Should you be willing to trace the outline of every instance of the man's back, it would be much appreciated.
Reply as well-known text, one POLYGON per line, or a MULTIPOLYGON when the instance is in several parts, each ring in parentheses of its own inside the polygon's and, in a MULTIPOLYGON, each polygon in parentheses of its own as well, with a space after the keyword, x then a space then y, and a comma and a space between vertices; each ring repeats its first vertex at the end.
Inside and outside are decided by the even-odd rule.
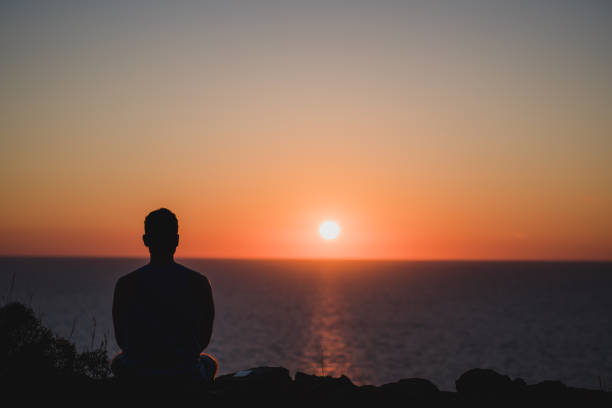
POLYGON ((119 345, 126 357, 139 365, 158 367, 164 367, 188 364, 197 358, 210 341, 214 316, 214 307, 210 283, 206 277, 177 263, 161 265, 149 264, 119 279, 115 288, 113 304, 113 318, 116 337, 119 345))

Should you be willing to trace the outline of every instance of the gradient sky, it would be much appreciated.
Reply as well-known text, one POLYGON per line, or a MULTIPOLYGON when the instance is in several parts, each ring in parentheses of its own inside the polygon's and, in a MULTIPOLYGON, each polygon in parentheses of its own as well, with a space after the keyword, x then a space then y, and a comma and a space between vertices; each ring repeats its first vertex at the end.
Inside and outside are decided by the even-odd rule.
POLYGON ((177 256, 250 257, 324 257, 431 259, 612 259, 612 4, 608 1, 322 1, 96 2, 78 1, 3 1, 0 5, 0 255, 59 255, 146 256, 140 238, 146 213, 162 206, 178 214, 181 242, 177 256), (338 220, 343 232, 336 241, 323 241, 317 234, 318 223, 326 219, 338 220))

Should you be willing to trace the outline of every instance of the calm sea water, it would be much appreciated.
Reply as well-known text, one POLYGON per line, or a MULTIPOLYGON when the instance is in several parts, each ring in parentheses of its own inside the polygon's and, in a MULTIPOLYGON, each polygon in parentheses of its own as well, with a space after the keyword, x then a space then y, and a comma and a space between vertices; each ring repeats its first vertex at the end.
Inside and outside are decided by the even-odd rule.
MULTIPOLYGON (((207 350, 218 358, 221 374, 261 365, 284 366, 292 371, 333 375, 345 374, 358 384, 381 384, 411 377, 428 378, 443 389, 454 390, 454 381, 463 372, 473 367, 493 368, 512 377, 521 376, 529 383, 558 378, 569 385, 599 389, 599 377, 612 384, 612 263, 488 262, 374 262, 352 261, 248 261, 187 259, 180 262, 203 273, 211 281, 217 311, 212 342, 207 350)), ((76 342, 82 350, 109 337, 109 355, 117 351, 112 329, 111 304, 114 284, 118 277, 145 264, 145 259, 46 258, 0 258, 0 295, 5 303, 9 297, 31 304, 48 327, 76 342)))

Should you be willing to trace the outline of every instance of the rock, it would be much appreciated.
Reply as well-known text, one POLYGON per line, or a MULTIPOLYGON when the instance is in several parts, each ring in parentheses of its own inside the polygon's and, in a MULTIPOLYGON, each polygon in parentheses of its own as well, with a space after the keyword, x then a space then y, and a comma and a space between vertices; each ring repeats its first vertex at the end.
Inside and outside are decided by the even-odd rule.
POLYGON ((552 381, 548 380, 535 384, 527 386, 527 399, 531 402, 549 406, 595 406, 608 407, 612 406, 612 393, 600 390, 584 389, 568 387, 560 381, 552 381))
POLYGON ((218 377, 215 381, 213 385, 209 387, 208 394, 218 398, 243 399, 263 397, 277 399, 281 399, 287 396, 293 389, 293 385, 292 380, 287 369, 283 367, 257 367, 218 377))
POLYGON ((497 399, 518 396, 525 388, 525 384, 523 380, 513 381, 507 376, 503 375, 489 369, 471 369, 460 376, 456 383, 456 388, 460 395, 473 399, 497 399))
POLYGON ((561 395, 565 393, 568 389, 566 385, 559 381, 553 381, 547 380, 539 383, 528 386, 528 389, 531 394, 536 394, 540 396, 561 395))
POLYGON ((256 368, 252 368, 221 376, 216 378, 215 384, 233 383, 234 384, 242 384, 265 383, 275 385, 281 385, 291 383, 291 378, 287 369, 283 367, 258 367, 256 368))
POLYGON ((364 385, 358 387, 356 392, 361 395, 363 396, 368 395, 375 396, 379 396, 382 392, 382 390, 378 387, 371 385, 364 385))
POLYGON ((405 398, 423 400, 436 397, 439 393, 439 389, 431 382, 429 380, 417 378, 411 378, 407 379, 403 379, 397 382, 382 385, 381 388, 386 394, 393 396, 393 398, 405 398))
POLYGON ((525 387, 527 385, 524 379, 520 378, 516 378, 512 381, 516 384, 514 385, 520 388, 523 387, 525 387))
POLYGON ((356 387, 349 378, 343 375, 341 377, 321 376, 311 375, 300 372, 297 372, 295 376, 295 383, 301 387, 312 388, 328 388, 349 387, 351 388, 356 387))
POLYGON ((295 376, 294 385, 297 392, 301 395, 309 397, 312 396, 317 398, 332 399, 337 399, 346 397, 349 394, 354 394, 354 392, 358 387, 353 384, 349 378, 344 375, 338 378, 329 376, 320 377, 315 375, 309 375, 298 371, 295 376))

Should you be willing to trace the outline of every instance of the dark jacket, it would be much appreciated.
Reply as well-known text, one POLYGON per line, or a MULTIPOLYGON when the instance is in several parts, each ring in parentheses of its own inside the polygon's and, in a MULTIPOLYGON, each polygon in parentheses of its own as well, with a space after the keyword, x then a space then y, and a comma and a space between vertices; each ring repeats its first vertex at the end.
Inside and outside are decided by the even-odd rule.
POLYGON ((115 287, 112 313, 116 340, 126 357, 138 365, 161 367, 173 366, 192 363, 208 345, 211 339, 214 316, 214 307, 211 286, 207 278, 199 273, 175 263, 161 266, 147 265, 120 278, 115 287))

